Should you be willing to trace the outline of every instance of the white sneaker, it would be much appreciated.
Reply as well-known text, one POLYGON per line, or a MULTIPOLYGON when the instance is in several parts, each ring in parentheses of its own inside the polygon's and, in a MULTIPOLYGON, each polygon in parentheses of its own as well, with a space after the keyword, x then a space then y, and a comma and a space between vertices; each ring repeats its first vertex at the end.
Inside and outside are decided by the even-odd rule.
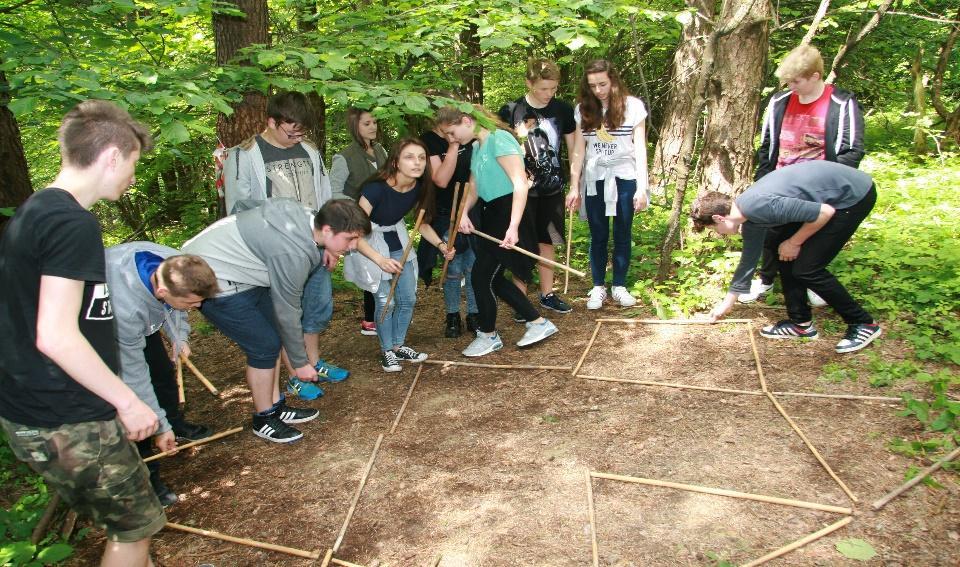
POLYGON ((588 294, 588 300, 586 305, 587 309, 592 310, 600 309, 606 297, 606 288, 603 286, 594 286, 588 294))
POLYGON ((807 294, 808 300, 811 307, 823 307, 827 305, 827 302, 824 300, 817 294, 811 290, 807 289, 807 294))
POLYGON ((624 286, 613 286, 611 289, 611 295, 613 300, 618 302, 621 307, 630 307, 636 304, 637 301, 624 286))
POLYGON ((760 279, 754 279, 751 283, 751 288, 749 293, 739 295, 738 302, 743 303, 752 303, 769 292, 774 286, 774 284, 765 285, 760 279))
POLYGON ((552 335, 558 332, 558 330, 553 323, 546 319, 540 324, 529 322, 525 323, 527 330, 520 340, 516 343, 518 347, 522 347, 530 345, 543 340, 552 335))

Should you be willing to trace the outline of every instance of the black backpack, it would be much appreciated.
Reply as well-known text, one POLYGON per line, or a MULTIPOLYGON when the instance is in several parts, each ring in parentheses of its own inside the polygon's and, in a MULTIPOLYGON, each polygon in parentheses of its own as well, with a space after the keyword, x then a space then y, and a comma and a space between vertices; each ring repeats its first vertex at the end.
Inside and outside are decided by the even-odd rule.
POLYGON ((539 197, 553 196, 561 191, 564 183, 564 179, 560 167, 560 158, 551 143, 548 134, 540 126, 547 120, 528 105, 515 103, 512 114, 514 119, 511 126, 515 125, 532 115, 537 123, 528 131, 524 146, 524 159, 526 172, 532 180, 532 185, 529 191, 530 196, 539 197))

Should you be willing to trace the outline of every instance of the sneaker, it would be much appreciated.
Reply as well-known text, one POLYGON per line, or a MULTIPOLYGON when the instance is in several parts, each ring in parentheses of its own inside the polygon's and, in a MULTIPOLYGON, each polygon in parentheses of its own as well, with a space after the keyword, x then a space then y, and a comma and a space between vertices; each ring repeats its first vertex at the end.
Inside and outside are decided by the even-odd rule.
POLYGON ((855 352, 864 348, 883 333, 878 323, 872 323, 870 324, 859 324, 849 325, 846 333, 843 339, 836 345, 835 349, 837 353, 844 353, 855 352))
POLYGON ((391 350, 387 350, 382 353, 381 360, 381 367, 386 372, 398 372, 402 370, 397 354, 391 350))
POLYGON ((474 333, 478 330, 479 324, 479 317, 478 313, 468 313, 466 317, 466 327, 469 332, 474 333))
POLYGON ((163 483, 159 476, 159 471, 151 471, 149 479, 152 488, 163 508, 166 508, 178 502, 178 496, 163 483))
POLYGON ((629 307, 634 306, 637 302, 636 298, 634 298, 624 286, 613 286, 611 289, 611 296, 614 301, 618 302, 621 307, 629 307))
POLYGON ((739 295, 738 302, 743 303, 752 303, 756 301, 761 297, 765 295, 774 287, 773 283, 769 284, 765 284, 759 279, 755 279, 751 281, 751 288, 749 293, 739 295))
POLYGON ((367 336, 377 336, 377 327, 375 322, 371 321, 361 321, 361 325, 360 334, 367 336))
POLYGON ((281 421, 287 424, 305 423, 313 420, 321 415, 318 409, 312 408, 298 408, 287 406, 284 398, 278 404, 278 414, 281 421))
POLYGON ((272 442, 281 443, 289 443, 298 440, 304 436, 299 430, 289 426, 281 420, 278 414, 279 412, 276 411, 271 414, 265 416, 257 415, 253 415, 253 433, 257 436, 272 442))
POLYGON ((316 384, 312 382, 308 382, 300 380, 294 377, 289 377, 287 385, 286 392, 296 396, 303 400, 314 400, 324 395, 324 390, 316 384))
POLYGON ((469 357, 478 357, 486 355, 496 351, 502 349, 503 343, 497 331, 490 335, 478 331, 476 337, 467 348, 462 351, 463 355, 469 357))
POLYGON ((210 437, 213 433, 212 429, 203 425, 191 423, 181 418, 170 420, 173 431, 178 442, 189 442, 196 441, 210 437))
POLYGON ((801 338, 814 339, 818 338, 818 332, 812 324, 802 325, 796 324, 788 320, 781 320, 775 324, 764 327, 760 330, 760 335, 766 338, 773 339, 797 339, 801 338))
POLYGON ((526 323, 527 331, 516 344, 520 347, 527 346, 541 341, 558 332, 558 330, 554 324, 546 319, 541 323, 534 323, 530 322, 526 323))
POLYGON ((807 292, 808 301, 811 307, 823 307, 827 305, 827 302, 824 300, 817 294, 811 290, 808 289, 807 292))
POLYGON ((457 338, 461 336, 462 332, 462 323, 459 312, 457 313, 449 313, 446 315, 445 334, 445 338, 457 338))
POLYGON ((592 310, 600 309, 606 297, 606 288, 603 286, 594 286, 588 294, 588 300, 586 305, 587 309, 592 310))
POLYGON ((399 361, 419 363, 427 359, 428 355, 427 353, 419 352, 409 346, 403 345, 395 350, 394 353, 399 361))
POLYGON ((514 312, 512 318, 514 322, 519 323, 526 323, 526 318, 522 316, 519 312, 515 311, 514 312))
POLYGON ((318 381, 323 382, 337 383, 346 380, 349 376, 350 372, 345 369, 336 366, 321 359, 317 363, 315 367, 318 377, 318 381))
POLYGON ((546 295, 540 294, 540 305, 545 308, 561 313, 568 313, 572 311, 572 307, 561 299, 556 293, 550 293, 546 295))

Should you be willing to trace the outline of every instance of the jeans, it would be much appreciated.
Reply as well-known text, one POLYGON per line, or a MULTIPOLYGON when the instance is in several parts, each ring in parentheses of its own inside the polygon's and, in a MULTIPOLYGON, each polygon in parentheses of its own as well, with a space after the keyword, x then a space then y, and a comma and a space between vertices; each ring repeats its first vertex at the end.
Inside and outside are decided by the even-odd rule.
POLYGON ((460 310, 461 281, 465 279, 465 286, 467 309, 467 313, 477 313, 478 309, 474 290, 471 279, 472 271, 476 256, 472 248, 468 248, 463 251, 458 250, 456 256, 449 262, 446 279, 443 283, 444 301, 447 314, 459 314, 460 310))
MULTIPOLYGON (((624 286, 631 256, 632 238, 632 226, 634 211, 633 201, 636 191, 636 180, 627 180, 616 178, 617 191, 616 214, 613 218, 613 286, 624 286)), ((586 212, 591 236, 589 253, 593 286, 604 286, 605 282, 610 232, 610 217, 605 216, 605 204, 603 198, 602 181, 597 181, 597 196, 584 196, 586 212)))
POLYGON ((302 301, 302 326, 304 334, 316 334, 321 333, 327 329, 331 321, 333 312, 332 282, 330 273, 325 267, 320 266, 311 274, 304 287, 302 301))
POLYGON ((281 340, 277 330, 271 296, 269 288, 255 287, 245 291, 224 297, 207 299, 202 304, 200 310, 203 315, 226 336, 238 344, 247 357, 247 363, 250 367, 258 369, 273 369, 280 354, 281 340))
MULTIPOLYGON (((407 331, 411 322, 416 301, 417 274, 411 262, 407 262, 403 267, 401 274, 391 276, 398 279, 395 292, 386 315, 381 322, 381 318, 392 283, 392 279, 382 278, 375 294, 376 305, 375 314, 377 326, 377 334, 383 351, 390 350, 396 347, 404 345, 407 331)), ((399 261, 402 255, 402 249, 390 252, 390 258, 399 261)))

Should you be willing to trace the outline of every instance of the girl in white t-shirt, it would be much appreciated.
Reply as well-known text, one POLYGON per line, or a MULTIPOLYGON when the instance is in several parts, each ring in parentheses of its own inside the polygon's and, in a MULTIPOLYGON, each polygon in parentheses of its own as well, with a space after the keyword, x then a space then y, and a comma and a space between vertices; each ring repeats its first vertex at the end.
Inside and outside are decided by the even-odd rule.
POLYGON ((611 217, 613 217, 613 273, 611 296, 620 306, 633 306, 636 302, 625 286, 631 255, 633 213, 647 207, 649 200, 646 154, 645 120, 647 113, 643 103, 630 95, 612 64, 605 60, 595 60, 587 64, 580 86, 575 114, 577 129, 571 157, 571 183, 565 202, 569 210, 579 207, 582 199, 591 234, 590 260, 593 285, 587 303, 587 309, 600 309, 607 295, 605 285, 611 217))

